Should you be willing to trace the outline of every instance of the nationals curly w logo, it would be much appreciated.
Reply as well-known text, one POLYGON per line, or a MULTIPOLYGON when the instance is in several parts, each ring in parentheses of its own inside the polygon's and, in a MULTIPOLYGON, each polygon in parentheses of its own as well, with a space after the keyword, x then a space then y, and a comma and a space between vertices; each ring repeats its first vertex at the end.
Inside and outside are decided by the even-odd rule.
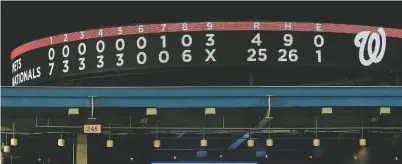
POLYGON ((359 33, 355 36, 354 43, 356 47, 360 48, 359 51, 359 59, 362 65, 365 66, 369 66, 374 63, 379 63, 383 59, 386 47, 386 36, 385 32, 383 28, 379 28, 376 33, 371 33, 371 31, 363 31, 359 33), (368 60, 365 56, 364 56, 366 44, 367 43, 368 60), (375 43, 374 47, 375 46, 373 51, 373 45, 375 43))

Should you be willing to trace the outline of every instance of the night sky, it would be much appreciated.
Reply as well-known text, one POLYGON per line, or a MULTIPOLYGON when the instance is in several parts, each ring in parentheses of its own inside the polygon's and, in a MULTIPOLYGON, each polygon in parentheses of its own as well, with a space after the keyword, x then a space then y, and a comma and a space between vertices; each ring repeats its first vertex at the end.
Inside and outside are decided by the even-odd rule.
POLYGON ((12 50, 20 45, 33 40, 52 35, 92 28, 125 25, 139 23, 175 22, 202 21, 243 21, 247 20, 284 21, 301 21, 357 24, 381 26, 396 28, 402 28, 402 20, 400 17, 402 14, 402 2, 287 2, 174 2, 66 2, 2 2, 1 19, 1 43, 2 53, 1 86, 11 86, 11 69, 10 54, 12 50))

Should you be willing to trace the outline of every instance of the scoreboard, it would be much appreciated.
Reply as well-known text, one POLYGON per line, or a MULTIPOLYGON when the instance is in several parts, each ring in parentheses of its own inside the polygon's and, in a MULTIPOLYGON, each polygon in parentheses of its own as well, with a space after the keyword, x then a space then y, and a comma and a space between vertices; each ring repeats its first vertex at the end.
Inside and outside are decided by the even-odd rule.
POLYGON ((270 70, 276 66, 294 68, 307 67, 325 70, 325 68, 339 68, 356 69, 366 71, 377 70, 402 71, 402 30, 382 27, 324 23, 294 22, 277 22, 250 21, 246 22, 193 22, 134 25, 93 29, 51 36, 30 42, 17 47, 11 54, 12 68, 12 85, 33 85, 63 78, 72 79, 76 78, 96 76, 104 74, 117 74, 121 72, 140 71, 150 69, 155 69, 205 67, 238 67, 258 66, 263 70, 268 65, 270 70))

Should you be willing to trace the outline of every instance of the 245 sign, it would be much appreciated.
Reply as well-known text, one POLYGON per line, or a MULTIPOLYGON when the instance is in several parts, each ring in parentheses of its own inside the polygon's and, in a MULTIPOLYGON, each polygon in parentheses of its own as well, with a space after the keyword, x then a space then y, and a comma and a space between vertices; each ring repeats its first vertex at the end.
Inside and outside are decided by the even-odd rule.
POLYGON ((385 32, 383 28, 378 28, 377 32, 375 33, 371 33, 371 31, 363 31, 359 33, 355 36, 354 43, 356 47, 360 48, 359 51, 359 59, 362 65, 365 66, 369 66, 374 63, 380 63, 383 58, 385 53, 386 45, 386 36, 385 32), (370 58, 366 59, 364 55, 366 47, 367 46, 368 57, 370 58), (375 47, 373 51, 373 43, 375 47))
POLYGON ((84 125, 83 128, 83 132, 86 134, 90 133, 91 134, 98 134, 102 132, 101 125, 99 124, 91 124, 89 125, 84 125))

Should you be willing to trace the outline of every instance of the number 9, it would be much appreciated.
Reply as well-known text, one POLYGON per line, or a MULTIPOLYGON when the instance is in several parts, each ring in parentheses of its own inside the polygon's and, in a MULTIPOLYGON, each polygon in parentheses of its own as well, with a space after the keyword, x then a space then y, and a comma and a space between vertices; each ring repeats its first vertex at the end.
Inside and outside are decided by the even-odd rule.
POLYGON ((213 23, 212 22, 208 22, 207 25, 207 29, 210 30, 213 28, 213 23))
POLYGON ((293 38, 291 34, 285 34, 283 37, 284 41, 285 41, 284 45, 287 46, 291 46, 293 42, 293 38))

